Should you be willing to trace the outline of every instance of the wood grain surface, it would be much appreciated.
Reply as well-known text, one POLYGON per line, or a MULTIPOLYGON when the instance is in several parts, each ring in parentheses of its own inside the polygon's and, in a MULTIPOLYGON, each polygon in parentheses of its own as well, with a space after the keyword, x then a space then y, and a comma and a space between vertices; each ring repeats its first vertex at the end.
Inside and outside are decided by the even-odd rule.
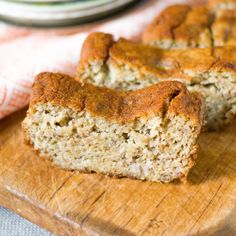
MULTIPOLYGON (((49 161, 39 158, 33 150, 24 144, 21 123, 25 115, 25 110, 22 110, 5 119, 0 122, 0 205, 9 208, 18 214, 58 235, 72 236, 77 235, 115 235, 120 236, 149 235, 153 236, 162 235, 200 235, 231 236, 236 234, 236 122, 219 133, 206 133, 201 135, 199 157, 196 165, 192 170, 187 184, 176 182, 169 184, 162 184, 126 179, 117 179, 95 174, 83 174, 62 170, 52 165, 49 161)), ((203 3, 205 0, 189 0, 188 3, 203 3)), ((83 31, 95 27, 91 25, 79 29, 83 31)), ((70 33, 71 33, 78 32, 78 28, 73 28, 70 33)), ((157 0, 146 1, 147 6, 157 0)), ((140 5, 139 10, 145 6, 140 5)))
POLYGON ((199 157, 196 165, 192 170, 189 177, 189 183, 185 184, 177 182, 169 184, 161 184, 128 179, 117 179, 95 174, 83 174, 61 170, 53 165, 48 161, 38 157, 32 149, 24 144, 21 123, 25 113, 24 109, 0 122, 0 204, 11 209, 29 220, 59 235, 167 235, 236 235, 236 229, 236 128, 236 122, 220 133, 206 133, 201 135, 199 157))

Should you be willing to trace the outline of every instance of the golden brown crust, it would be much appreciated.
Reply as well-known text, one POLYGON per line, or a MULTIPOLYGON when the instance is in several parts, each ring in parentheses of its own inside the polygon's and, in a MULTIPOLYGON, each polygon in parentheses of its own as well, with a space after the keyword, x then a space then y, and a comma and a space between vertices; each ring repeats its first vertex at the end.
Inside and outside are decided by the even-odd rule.
POLYGON ((169 78, 173 73, 172 69, 168 70, 165 69, 165 61, 162 65, 162 58, 165 51, 145 45, 131 42, 127 40, 121 38, 117 43, 114 43, 112 48, 110 48, 110 56, 108 61, 114 63, 119 66, 123 66, 126 65, 130 67, 130 68, 134 68, 140 70, 142 74, 151 73, 156 75, 161 78, 169 78))
POLYGON ((131 42, 127 40, 122 39, 115 43, 110 50, 110 59, 120 65, 128 65, 132 68, 138 69, 142 73, 149 73, 154 75, 159 78, 176 78, 192 80, 192 76, 188 76, 188 71, 195 75, 202 72, 207 72, 220 71, 236 73, 236 47, 201 48, 197 48, 182 50, 163 50, 140 44, 131 42))
POLYGON ((125 123, 130 122, 140 117, 147 117, 159 114, 164 117, 168 114, 179 115, 184 117, 193 121, 200 132, 203 121, 204 109, 204 103, 201 95, 193 93, 189 93, 186 88, 182 83, 175 81, 168 81, 157 84, 144 89, 128 92, 119 92, 109 89, 96 87, 87 83, 83 86, 75 80, 67 75, 50 73, 45 72, 38 75, 33 86, 33 91, 29 110, 29 114, 34 113, 34 105, 40 103, 49 103, 71 108, 79 112, 80 111, 85 110, 96 116, 106 118, 106 119, 121 123, 125 123))
POLYGON ((159 15, 154 19, 146 29, 143 35, 143 42, 147 43, 153 40, 156 40, 156 38, 163 39, 172 39, 173 34, 173 30, 183 23, 186 17, 186 16, 191 9, 189 6, 185 5, 175 5, 167 8, 159 15))
POLYGON ((105 61, 108 57, 109 49, 112 45, 114 41, 112 35, 103 33, 95 32, 93 33, 92 33, 88 36, 83 44, 81 51, 79 69, 78 67, 79 72, 80 70, 82 71, 88 66, 89 62, 94 61, 105 61), (91 48, 95 48, 97 50, 91 50, 91 48))
POLYGON ((214 40, 214 45, 217 46, 226 46, 224 45, 231 46, 236 46, 236 10, 223 10, 216 19, 212 26, 212 32, 214 40))
POLYGON ((153 44, 157 43, 157 45, 161 43, 166 48, 175 47, 211 47, 212 43, 210 30, 210 26, 213 19, 213 17, 206 7, 191 7, 187 5, 174 5, 167 8, 159 15, 154 19, 146 29, 143 34, 143 42, 149 44, 153 44))

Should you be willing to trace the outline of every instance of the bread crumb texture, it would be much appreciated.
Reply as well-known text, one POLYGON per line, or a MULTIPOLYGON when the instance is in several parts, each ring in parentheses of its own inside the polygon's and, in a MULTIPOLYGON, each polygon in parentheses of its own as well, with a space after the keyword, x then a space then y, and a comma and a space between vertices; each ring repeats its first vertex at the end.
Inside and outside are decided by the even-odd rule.
MULTIPOLYGON (((108 107, 115 116, 108 114, 107 109, 96 110, 101 106, 100 101, 96 101, 96 94, 102 90, 95 87, 90 88, 86 85, 82 86, 70 77, 59 74, 44 73, 37 77, 33 90, 33 95, 28 113, 23 123, 23 127, 29 143, 44 156, 50 157, 54 163, 63 168, 77 170, 85 172, 96 172, 114 176, 126 176, 144 180, 163 182, 169 182, 175 179, 186 177, 190 169, 194 165, 197 148, 197 140, 202 126, 204 107, 203 101, 199 95, 189 93, 180 82, 165 82, 157 86, 152 86, 152 91, 148 88, 134 92, 120 93, 110 90, 103 90, 105 97, 110 96, 108 92, 113 93, 113 101, 118 96, 122 97, 119 101, 120 105, 108 107), (147 106, 146 92, 150 93, 149 101, 155 105, 147 106), (127 114, 130 106, 135 107, 136 112, 132 111, 132 115, 127 114), (73 95, 82 94, 79 99, 73 95), (75 92, 65 93, 71 90, 75 92), (62 82, 67 80, 67 84, 62 82)), ((103 101, 103 107, 107 106, 109 102, 103 101)))
POLYGON ((208 0, 208 7, 214 11, 217 12, 224 10, 236 10, 236 0, 208 0))

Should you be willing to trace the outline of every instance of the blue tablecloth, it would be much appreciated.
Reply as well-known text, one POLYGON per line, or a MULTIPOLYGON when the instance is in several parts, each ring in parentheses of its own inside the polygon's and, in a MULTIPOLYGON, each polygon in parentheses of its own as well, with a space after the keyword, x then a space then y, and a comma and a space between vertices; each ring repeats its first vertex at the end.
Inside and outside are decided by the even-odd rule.
POLYGON ((4 208, 0 207, 0 236, 52 236, 52 234, 41 228, 36 225, 33 224, 19 216, 15 214, 4 208))

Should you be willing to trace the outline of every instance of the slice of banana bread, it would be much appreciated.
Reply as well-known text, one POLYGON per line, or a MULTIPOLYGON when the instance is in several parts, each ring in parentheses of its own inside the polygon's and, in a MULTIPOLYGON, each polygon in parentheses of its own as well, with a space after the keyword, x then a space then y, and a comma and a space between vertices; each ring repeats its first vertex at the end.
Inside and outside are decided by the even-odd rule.
POLYGON ((212 41, 210 29, 211 22, 213 21, 213 16, 207 8, 202 6, 198 7, 191 7, 187 5, 174 5, 165 9, 161 14, 156 17, 146 29, 143 34, 143 42, 147 44, 165 49, 176 48, 191 48, 200 47, 200 48, 212 46, 212 41))
POLYGON ((43 73, 38 75, 33 87, 33 92, 27 116, 23 122, 23 127, 28 141, 41 155, 50 157, 54 163, 63 168, 77 170, 84 172, 96 172, 114 176, 126 176, 144 180, 168 182, 178 178, 185 178, 196 160, 197 140, 202 126, 204 109, 204 102, 200 94, 188 92, 186 88, 182 83, 175 81, 163 82, 141 90, 126 92, 120 92, 87 84, 83 86, 77 81, 63 74, 43 73))
POLYGON ((82 49, 81 56, 81 60, 78 67, 78 79, 83 83, 85 82, 120 90, 132 90, 139 89, 164 80, 178 80, 186 84, 190 91, 196 91, 202 93, 206 100, 207 114, 207 127, 211 130, 218 129, 233 119, 236 113, 236 47, 214 48, 197 48, 185 50, 163 50, 146 45, 131 42, 121 38, 118 42, 114 42, 111 35, 100 33, 93 33, 87 38, 82 49), (106 47, 103 47, 105 37, 109 43, 106 47), (98 46, 94 48, 94 40, 98 46), (102 48, 103 52, 99 51, 102 48))

